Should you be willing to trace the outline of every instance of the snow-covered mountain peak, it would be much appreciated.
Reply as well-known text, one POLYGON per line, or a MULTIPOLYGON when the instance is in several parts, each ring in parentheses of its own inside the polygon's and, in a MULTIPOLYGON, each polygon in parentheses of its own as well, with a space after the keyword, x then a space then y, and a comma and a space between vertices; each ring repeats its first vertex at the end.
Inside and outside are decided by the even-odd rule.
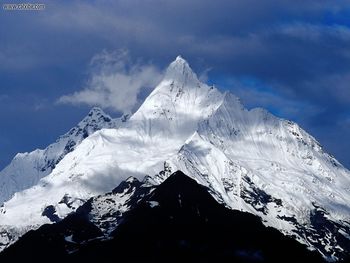
POLYGON ((194 73, 187 61, 180 56, 177 56, 175 60, 171 63, 170 64, 167 69, 163 80, 167 80, 175 82, 186 85, 187 84, 195 84, 199 82, 197 75, 194 73))
POLYGON ((68 153, 74 150, 81 142, 83 140, 96 131, 105 128, 116 128, 122 120, 117 119, 113 119, 101 109, 97 107, 93 107, 90 111, 87 116, 74 127, 65 134, 61 136, 53 143, 45 149, 37 149, 31 152, 19 153, 15 156, 11 163, 0 172, 0 204, 9 199, 14 193, 28 188, 36 184, 43 177, 49 174, 64 157, 68 153))
POLYGON ((200 115, 201 117, 209 115, 205 108, 212 108, 213 105, 218 106, 223 100, 223 94, 213 87, 211 87, 199 81, 196 74, 192 70, 186 60, 179 56, 178 56, 167 68, 164 78, 147 98, 136 113, 130 119, 137 119, 146 116, 151 119, 158 118, 162 115, 169 120, 173 119, 174 115, 182 115, 179 117, 190 116, 196 116, 200 115))
MULTIPOLYGON (((222 103, 224 95, 215 88, 200 82, 197 77, 188 64, 183 58, 178 57, 167 68, 164 78, 146 99, 135 114, 130 119, 130 125, 137 123, 149 134, 149 130, 153 133, 160 133, 166 136, 177 133, 177 138, 180 130, 185 137, 191 135, 197 128, 198 121, 209 117, 222 103)), ((181 136, 181 141, 186 138, 181 136)))
POLYGON ((89 117, 103 115, 108 115, 99 107, 95 106, 89 111, 88 115, 89 117))
POLYGON ((186 62, 187 64, 187 61, 180 55, 178 55, 175 60, 176 61, 182 62, 186 62))
POLYGON ((224 93, 223 98, 221 106, 224 107, 230 107, 232 111, 236 111, 240 112, 241 111, 246 110, 242 103, 240 99, 232 93, 228 91, 227 91, 225 92, 224 93))
POLYGON ((112 118, 101 109, 102 108, 97 107, 93 107, 89 112, 87 116, 76 126, 81 127, 83 127, 101 122, 112 122, 112 118))

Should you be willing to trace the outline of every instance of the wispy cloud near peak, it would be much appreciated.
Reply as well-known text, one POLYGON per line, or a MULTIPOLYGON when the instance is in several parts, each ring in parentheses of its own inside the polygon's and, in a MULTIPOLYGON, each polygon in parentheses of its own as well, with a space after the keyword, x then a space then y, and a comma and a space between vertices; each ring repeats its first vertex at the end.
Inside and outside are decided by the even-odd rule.
POLYGON ((104 51, 96 55, 91 59, 90 68, 90 76, 85 86, 79 91, 66 95, 60 97, 57 102, 60 103, 66 103, 75 105, 84 104, 92 106, 99 106, 103 108, 108 108, 118 112, 131 112, 139 103, 138 96, 142 90, 152 88, 159 82, 162 76, 162 72, 156 67, 149 63, 143 63, 139 61, 133 62, 130 57, 128 51, 124 50, 120 50, 111 52, 104 51))

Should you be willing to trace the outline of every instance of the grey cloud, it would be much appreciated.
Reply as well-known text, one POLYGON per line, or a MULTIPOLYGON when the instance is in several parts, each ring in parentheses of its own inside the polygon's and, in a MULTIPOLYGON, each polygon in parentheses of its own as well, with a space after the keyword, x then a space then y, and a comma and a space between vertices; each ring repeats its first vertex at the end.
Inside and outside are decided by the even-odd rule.
MULTIPOLYGON (((257 89, 245 90, 232 89, 246 100, 255 96, 260 99, 250 99, 250 106, 285 106, 280 113, 283 117, 289 117, 298 121, 303 114, 302 122, 326 144, 337 145, 329 136, 328 128, 341 129, 345 135, 345 127, 337 124, 349 111, 350 96, 348 87, 350 71, 350 47, 349 28, 350 6, 349 1, 341 0, 337 1, 319 0, 312 1, 296 0, 285 1, 275 0, 249 0, 245 1, 225 0, 218 1, 204 0, 192 0, 165 1, 147 0, 59 1, 47 0, 45 11, 38 14, 4 13, 0 18, 3 27, 0 31, 3 36, 0 46, 1 71, 6 73, 6 85, 14 83, 11 88, 15 86, 18 76, 11 78, 7 76, 16 75, 19 69, 28 71, 28 75, 33 76, 33 72, 37 74, 29 83, 42 96, 44 90, 54 98, 67 94, 66 101, 72 103, 101 104, 119 111, 130 109, 140 95, 148 94, 142 89, 131 94, 132 103, 128 104, 113 99, 110 86, 117 81, 129 85, 134 73, 128 69, 122 70, 124 78, 116 74, 102 72, 92 66, 89 82, 77 92, 76 87, 82 87, 85 66, 93 55, 104 49, 111 50, 127 48, 130 52, 131 65, 140 57, 163 69, 176 55, 181 54, 188 60, 197 72, 204 71, 203 78, 215 83, 220 79, 231 78, 252 77, 261 81, 269 90, 265 92, 257 89), (43 80, 38 85, 37 80, 43 80), (107 97, 101 94, 112 95, 107 97)), ((121 97, 127 96, 127 91, 122 91, 121 97)), ((138 67, 145 65, 140 62, 138 67)), ((110 71, 114 66, 108 66, 110 71)), ((26 92, 24 86, 21 91, 26 92)))
POLYGON ((162 75, 160 71, 154 66, 150 64, 141 64, 139 61, 133 64, 127 52, 126 51, 110 52, 105 51, 94 56, 91 61, 91 75, 86 87, 81 90, 68 95, 64 95, 58 99, 58 103, 98 105, 104 108, 109 108, 117 111, 126 113, 132 111, 138 103, 138 96, 142 89, 153 87, 159 82, 162 75))

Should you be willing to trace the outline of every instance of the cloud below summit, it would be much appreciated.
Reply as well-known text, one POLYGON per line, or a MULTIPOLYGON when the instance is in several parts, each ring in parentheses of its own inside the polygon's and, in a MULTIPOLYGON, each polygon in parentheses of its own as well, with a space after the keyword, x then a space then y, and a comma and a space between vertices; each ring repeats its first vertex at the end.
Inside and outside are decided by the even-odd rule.
POLYGON ((138 97, 141 92, 154 87, 160 81, 162 74, 158 68, 149 63, 133 62, 130 57, 127 51, 118 51, 110 52, 105 51, 94 56, 91 61, 90 66, 90 75, 85 87, 80 90, 70 94, 61 96, 57 102, 60 103, 66 103, 75 105, 84 104, 92 106, 99 106, 103 108, 108 108, 118 112, 128 113, 134 109, 140 103, 138 97))

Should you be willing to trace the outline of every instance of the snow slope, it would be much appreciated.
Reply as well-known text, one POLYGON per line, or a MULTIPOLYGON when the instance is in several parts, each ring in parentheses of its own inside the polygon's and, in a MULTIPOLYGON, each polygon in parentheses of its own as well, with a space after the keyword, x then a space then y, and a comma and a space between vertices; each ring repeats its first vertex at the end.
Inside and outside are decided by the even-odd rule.
POLYGON ((59 137, 56 142, 50 145, 45 150, 38 149, 29 153, 18 153, 14 158, 11 163, 0 172, 0 204, 9 199, 14 193, 28 188, 38 183, 39 180, 49 174, 66 154, 74 150, 77 145, 84 139, 97 130, 104 128, 114 128, 117 124, 118 120, 113 120, 99 108, 94 107, 84 119, 68 132, 66 134, 59 137))
POLYGON ((51 204, 55 209, 55 213, 59 218, 63 218, 92 196, 110 191, 119 183, 132 175, 141 181, 147 174, 154 184, 162 182, 172 171, 181 170, 209 188, 212 195, 220 202, 231 208, 249 212, 260 216, 265 224, 278 229, 317 250, 330 260, 342 257, 349 247, 350 225, 350 172, 331 156, 324 151, 319 143, 296 124, 276 117, 261 108, 246 110, 237 97, 229 93, 222 93, 215 88, 200 82, 184 59, 178 57, 169 66, 162 81, 147 98, 137 112, 115 129, 102 129, 87 137, 58 163, 49 175, 41 179, 37 185, 16 194, 3 205, 0 215, 0 224, 4 238, 4 247, 13 241, 22 233, 30 229, 52 221, 42 213, 51 204))

